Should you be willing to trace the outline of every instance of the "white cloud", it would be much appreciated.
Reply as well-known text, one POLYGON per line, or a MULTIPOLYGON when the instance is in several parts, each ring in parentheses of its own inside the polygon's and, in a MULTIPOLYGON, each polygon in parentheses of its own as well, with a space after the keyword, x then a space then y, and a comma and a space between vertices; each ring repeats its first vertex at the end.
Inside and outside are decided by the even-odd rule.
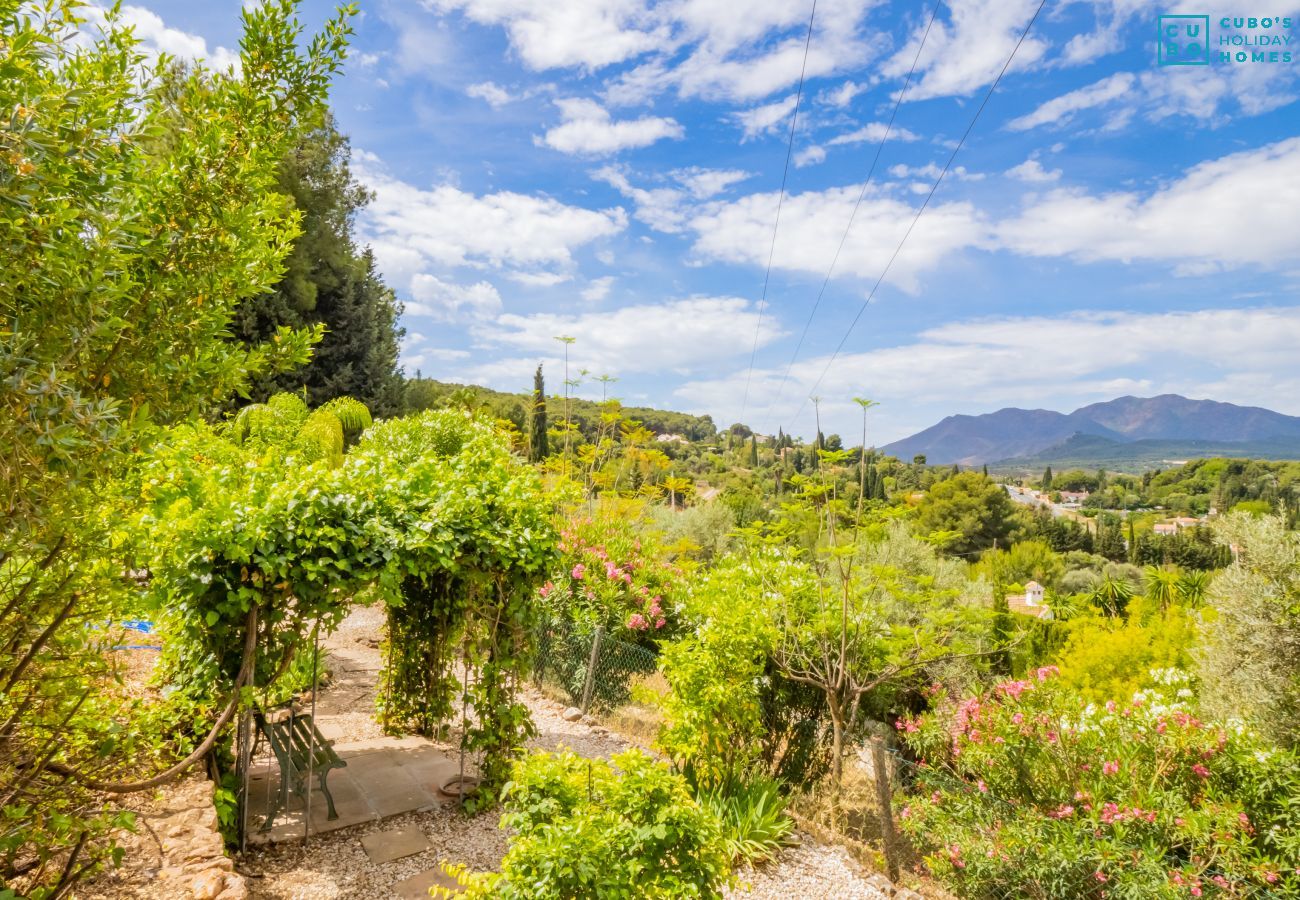
POLYGON ((837 136, 828 142, 831 146, 848 145, 866 142, 877 143, 884 139, 887 133, 890 140, 909 142, 919 140, 918 136, 907 129, 896 126, 891 129, 884 123, 874 122, 848 133, 837 136))
POLYGON ((623 150, 648 146, 662 139, 681 139, 686 131, 675 119, 649 116, 631 120, 613 120, 609 112, 593 100, 581 98, 568 98, 554 101, 561 111, 563 123, 548 130, 543 138, 535 138, 535 142, 567 154, 596 156, 607 155, 623 150))
POLYGON ((822 147, 817 145, 813 145, 802 149, 794 154, 794 162, 797 168, 802 168, 811 165, 821 164, 826 158, 826 150, 822 147))
POLYGON ((562 272, 538 271, 507 271, 505 274, 507 278, 517 283, 532 287, 551 287, 572 280, 572 275, 562 272))
POLYGON ((463 266, 481 269, 496 268, 515 272, 567 275, 573 266, 573 251, 625 229, 627 216, 621 208, 597 210, 568 205, 549 197, 504 191, 477 196, 446 183, 424 190, 391 176, 374 155, 359 150, 353 154, 353 167, 359 179, 376 193, 358 222, 361 239, 371 244, 390 283, 400 289, 416 273, 463 266))
POLYGON ((731 118, 741 127, 743 133, 742 141, 749 140, 764 134, 776 131, 795 110, 797 99, 795 95, 790 95, 784 99, 750 109, 731 114, 731 118))
MULTIPOLYGON (((776 270, 825 274, 861 189, 859 184, 787 195, 782 206, 780 230, 772 265, 776 270)), ((765 266, 777 202, 776 192, 747 195, 733 202, 711 203, 700 208, 687 224, 695 234, 694 252, 703 259, 765 266)), ((892 267, 889 281, 910 292, 918 288, 917 275, 959 249, 989 245, 988 226, 971 203, 931 203, 892 267)), ((836 274, 877 278, 915 216, 915 206, 880 194, 877 188, 870 189, 863 201, 836 266, 836 274)))
MULTIPOLYGON (((166 25, 163 19, 151 10, 140 6, 125 5, 120 10, 119 25, 134 28, 135 37, 141 42, 140 51, 151 57, 164 53, 189 62, 203 60, 210 69, 223 70, 231 66, 239 67, 240 56, 238 51, 219 46, 210 51, 204 38, 166 25)), ((106 22, 107 8, 96 5, 89 5, 80 10, 92 24, 101 25, 106 22)))
POLYGON ((528 67, 535 70, 578 67, 594 70, 630 59, 663 46, 668 38, 668 27, 657 22, 639 0, 479 0, 421 0, 426 7, 440 12, 461 11, 468 18, 480 24, 503 26, 514 49, 528 67))
POLYGON ((1019 216, 1003 223, 996 229, 1002 245, 1022 254, 1036 256, 1066 256, 1085 261, 1106 260, 1154 260, 1174 263, 1179 274, 1195 274, 1247 265, 1277 268, 1300 255, 1300 183, 1294 176, 1300 169, 1300 137, 1200 163, 1181 177, 1144 197, 1132 191, 1093 195, 1080 190, 1058 189, 1032 201, 1019 216))
POLYGON ((426 316, 437 321, 456 322, 487 318, 499 313, 502 307, 502 301, 499 293, 493 285, 485 281, 464 285, 447 282, 429 274, 419 273, 412 277, 410 284, 411 299, 405 302, 405 311, 407 315, 426 316))
MULTIPOLYGON (((507 314, 476 329, 476 336, 488 343, 547 355, 555 353, 554 336, 564 334, 577 338, 570 350, 571 366, 612 374, 687 372, 750 353, 758 324, 757 313, 748 300, 731 297, 694 297, 657 304, 631 305, 614 310, 585 312, 571 315, 557 313, 507 314)), ((784 334, 772 316, 765 314, 758 338, 760 348, 784 334)))
POLYGON ((1062 173, 1060 169, 1046 170, 1036 159, 1030 158, 1018 165, 1007 170, 1006 175, 1030 183, 1053 183, 1059 180, 1062 173))
POLYGON ((507 90, 490 81, 469 85, 465 91, 468 96, 484 100, 494 109, 498 109, 515 99, 507 90))
MULTIPOLYGON (((948 18, 934 20, 917 67, 918 78, 908 90, 907 101, 913 101, 946 96, 966 96, 993 82, 1004 65, 1039 4, 1033 0, 950 0, 946 5, 950 11, 948 18)), ((919 24, 912 38, 883 66, 883 75, 901 78, 912 66, 925 26, 919 24)), ((1025 70, 1043 57, 1048 42, 1031 32, 1024 40, 1009 71, 1025 70)))
MULTIPOLYGON (((811 409, 795 423, 791 416, 825 370, 828 374, 818 387, 824 431, 852 435, 860 428, 861 412, 849 399, 866 391, 884 404, 872 413, 870 441, 880 445, 928 426, 955 409, 975 413, 1010 405, 1070 410, 1078 406, 1128 393, 1149 395, 1168 392, 1254 405, 1267 395, 1270 407, 1300 414, 1300 356, 1293 352, 1300 339, 1300 306, 1145 313, 1115 312, 1077 312, 1059 316, 1006 317, 950 323, 921 332, 915 341, 870 352, 840 355, 827 372, 828 355, 797 361, 775 409, 751 408, 751 424, 763 430, 811 431, 811 409), (1043 348, 1055 348, 1049 365, 1034 365, 1043 348)), ((710 412, 721 422, 738 415, 748 369, 739 368, 725 378, 687 382, 675 392, 690 408, 710 412)), ((754 371, 749 396, 777 397, 785 366, 754 371)))
POLYGON ((1043 125, 1066 123, 1076 112, 1107 104, 1129 93, 1133 88, 1136 79, 1132 73, 1118 72, 1085 87, 1064 94, 1044 103, 1032 112, 1011 121, 1007 126, 1013 130, 1022 131, 1043 125))
MULTIPOLYGON (((899 179, 913 177, 933 180, 938 178, 942 171, 941 167, 934 163, 928 163, 922 166, 910 166, 903 164, 897 164, 890 167, 889 172, 892 176, 899 179)), ((958 180, 979 181, 986 176, 982 173, 971 173, 963 166, 950 167, 945 177, 958 180)))
POLYGON ((607 298, 616 279, 612 276, 604 276, 590 281, 587 287, 582 290, 580 295, 583 300, 590 302, 599 302, 607 298))
POLYGON ((614 166, 606 166, 593 172, 591 177, 609 184, 635 203, 635 218, 656 230, 666 233, 679 233, 684 229, 689 213, 689 200, 686 191, 670 188, 642 189, 631 184, 624 169, 614 166))
POLYGON ((728 190, 733 184, 751 177, 751 173, 735 169, 710 169, 697 166, 675 170, 669 173, 672 178, 682 184, 695 199, 706 199, 728 190))
POLYGON ((819 101, 831 106, 842 108, 848 107, 854 98, 861 93, 869 89, 870 85, 847 80, 837 88, 819 95, 819 101))

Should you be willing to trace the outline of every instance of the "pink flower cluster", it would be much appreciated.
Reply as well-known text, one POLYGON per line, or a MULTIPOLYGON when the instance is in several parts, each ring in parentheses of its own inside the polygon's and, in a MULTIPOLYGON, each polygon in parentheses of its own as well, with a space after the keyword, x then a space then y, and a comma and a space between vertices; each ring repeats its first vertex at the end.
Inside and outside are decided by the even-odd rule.
POLYGON ((1105 824, 1113 824, 1128 821, 1154 823, 1156 819, 1156 813, 1152 811, 1145 811, 1135 806, 1123 810, 1115 802, 1108 802, 1103 805, 1100 820, 1105 824))

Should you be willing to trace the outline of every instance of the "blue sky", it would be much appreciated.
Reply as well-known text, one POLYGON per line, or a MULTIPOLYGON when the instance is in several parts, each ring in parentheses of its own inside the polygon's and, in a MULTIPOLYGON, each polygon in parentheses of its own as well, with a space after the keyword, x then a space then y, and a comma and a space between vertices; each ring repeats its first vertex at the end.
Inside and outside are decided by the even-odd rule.
MULTIPOLYGON (((821 303, 809 318, 932 11, 930 3, 819 0, 766 299, 760 306, 812 0, 363 0, 351 60, 332 97, 340 126, 352 139, 355 172, 377 195, 357 224, 360 238, 374 247, 387 281, 407 304, 404 366, 441 379, 526 391, 539 361, 555 391, 563 379, 561 335, 571 335, 570 371, 588 370, 578 394, 600 396, 597 374, 618 377, 612 392, 625 401, 709 414, 722 426, 742 417, 761 432, 812 433, 814 386, 825 431, 857 435, 861 421, 852 396, 875 397, 871 443, 887 443, 954 413, 983 413, 1007 406, 1068 409, 1123 394, 1180 393, 1300 413, 1300 42, 1300 2, 1263 6, 1249 0, 1086 0, 1048 3, 857 326, 845 334, 1033 12, 1034 0, 953 0, 941 6, 821 303), (1192 67, 1156 66, 1157 15, 1209 14, 1212 46, 1222 37, 1279 38, 1293 62, 1221 62, 1192 67), (1290 27, 1233 28, 1231 18, 1265 14, 1292 16, 1290 27)), ((140 0, 125 11, 147 45, 223 64, 238 41, 240 0, 140 0)), ((304 0, 307 21, 318 24, 331 5, 304 0)))

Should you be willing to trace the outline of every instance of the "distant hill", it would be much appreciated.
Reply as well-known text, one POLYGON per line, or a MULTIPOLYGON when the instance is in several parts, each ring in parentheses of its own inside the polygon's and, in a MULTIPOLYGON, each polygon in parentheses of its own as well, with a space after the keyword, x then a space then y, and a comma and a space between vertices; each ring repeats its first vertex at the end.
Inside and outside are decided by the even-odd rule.
POLYGON ((1167 394, 1150 398, 1125 397, 1086 406, 1067 414, 1052 411, 1009 408, 981 416, 952 415, 930 428, 881 448, 887 453, 907 461, 922 453, 930 464, 1053 464, 1072 462, 1093 467, 1125 460, 1124 468, 1154 466, 1167 459, 1214 456, 1290 459, 1300 458, 1300 419, 1266 409, 1167 394))
POLYGON ((992 472, 1002 474, 1038 474, 1049 464, 1057 471, 1074 468, 1089 469, 1103 468, 1116 472, 1138 472, 1154 468, 1168 468, 1172 463, 1219 457, 1282 461, 1300 460, 1300 440, 1283 438, 1270 440, 1238 442, 1147 440, 1120 442, 1092 435, 1076 434, 1065 441, 1031 455, 988 462, 988 467, 992 472))

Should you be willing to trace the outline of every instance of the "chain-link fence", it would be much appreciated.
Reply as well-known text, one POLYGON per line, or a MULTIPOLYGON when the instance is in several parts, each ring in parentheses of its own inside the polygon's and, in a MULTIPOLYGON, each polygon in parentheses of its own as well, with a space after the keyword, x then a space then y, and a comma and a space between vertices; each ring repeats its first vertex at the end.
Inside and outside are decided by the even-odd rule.
POLYGON ((536 686, 560 692, 585 713, 593 710, 608 712, 629 702, 633 683, 638 676, 648 676, 656 671, 658 658, 650 649, 613 638, 602 628, 583 630, 570 622, 548 622, 539 632, 537 654, 533 675, 536 686))

